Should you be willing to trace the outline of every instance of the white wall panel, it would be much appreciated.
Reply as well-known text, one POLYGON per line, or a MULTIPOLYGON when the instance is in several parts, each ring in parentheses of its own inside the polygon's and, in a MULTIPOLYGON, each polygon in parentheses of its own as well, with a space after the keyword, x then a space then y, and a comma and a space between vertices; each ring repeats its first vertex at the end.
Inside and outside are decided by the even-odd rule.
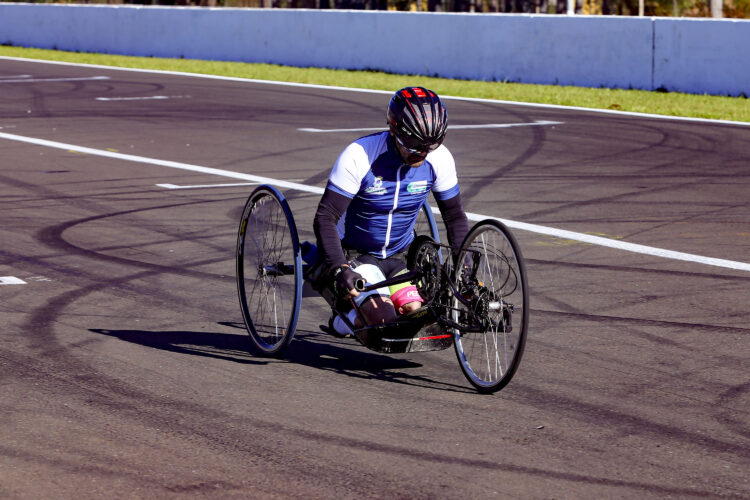
POLYGON ((750 97, 750 21, 742 20, 675 19, 657 18, 655 25, 654 87, 683 92, 738 95, 743 94, 750 97))
POLYGON ((695 93, 750 94, 750 21, 675 19, 625 17, 423 13, 352 11, 174 8, 165 7, 11 4, 0 4, 0 43, 22 46, 133 55, 277 63, 286 65, 357 69, 371 69, 459 78, 584 86, 652 89, 661 87, 695 93))

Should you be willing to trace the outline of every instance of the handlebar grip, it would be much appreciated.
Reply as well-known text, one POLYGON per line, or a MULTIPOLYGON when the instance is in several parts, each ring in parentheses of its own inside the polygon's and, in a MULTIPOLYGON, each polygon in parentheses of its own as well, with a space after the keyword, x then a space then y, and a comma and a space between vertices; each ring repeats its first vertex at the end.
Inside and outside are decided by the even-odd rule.
POLYGON ((360 292, 364 291, 366 287, 366 281, 362 278, 355 280, 355 289, 360 292))

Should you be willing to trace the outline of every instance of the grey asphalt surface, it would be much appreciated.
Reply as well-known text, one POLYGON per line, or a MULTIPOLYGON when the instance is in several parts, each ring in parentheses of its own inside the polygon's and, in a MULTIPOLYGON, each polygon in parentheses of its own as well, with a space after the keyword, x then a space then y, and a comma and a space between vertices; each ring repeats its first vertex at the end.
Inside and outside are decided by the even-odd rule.
MULTIPOLYGON (((239 182, 225 177, 62 150, 0 138, 0 277, 17 277, 27 284, 0 285, 0 497, 5 498, 731 498, 750 498, 750 273, 632 253, 515 230, 527 261, 531 296, 530 330, 525 354, 514 380, 497 395, 477 395, 463 378, 453 351, 385 356, 318 331, 328 317, 322 299, 304 298, 298 333, 283 361, 250 356, 234 286, 234 247, 240 212, 253 186, 165 189, 156 184, 196 186, 239 182)), ((450 131, 446 143, 455 156, 467 211, 722 259, 750 262, 750 127, 674 121, 475 102, 447 100, 452 124, 563 122, 558 125, 450 131)), ((364 132, 308 133, 297 129, 381 127, 388 97, 384 95, 0 60, 0 132, 322 186, 340 149, 364 132), (170 99, 101 101, 95 98, 130 98, 166 95, 170 99), (46 78, 89 78, 100 80, 40 81, 46 78)), ((291 190, 287 194, 303 239, 313 239, 311 225, 318 195, 291 190)))

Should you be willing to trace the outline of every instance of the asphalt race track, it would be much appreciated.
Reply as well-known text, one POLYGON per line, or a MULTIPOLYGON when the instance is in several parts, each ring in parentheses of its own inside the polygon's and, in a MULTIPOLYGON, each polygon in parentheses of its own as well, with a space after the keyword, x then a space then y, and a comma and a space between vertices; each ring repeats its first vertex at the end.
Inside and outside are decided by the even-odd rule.
MULTIPOLYGON (((239 174, 253 174, 321 189, 340 149, 365 131, 311 132, 298 129, 358 129, 383 127, 388 95, 0 59, 0 498, 749 498, 750 490, 750 127, 447 99, 452 126, 446 142, 456 158, 467 212, 689 254, 679 260, 515 229, 528 264, 531 304, 529 337, 520 370, 505 390, 490 396, 476 394, 463 377, 453 351, 385 356, 318 331, 328 318, 322 298, 305 298, 297 334, 284 361, 251 356, 236 296, 234 258, 237 224, 251 186, 239 174), (458 128, 458 125, 521 124, 513 127, 458 128), (697 257, 720 258, 719 265, 706 264, 697 257)), ((312 239, 312 217, 319 196, 313 189, 282 189, 290 201, 302 239, 312 239)))

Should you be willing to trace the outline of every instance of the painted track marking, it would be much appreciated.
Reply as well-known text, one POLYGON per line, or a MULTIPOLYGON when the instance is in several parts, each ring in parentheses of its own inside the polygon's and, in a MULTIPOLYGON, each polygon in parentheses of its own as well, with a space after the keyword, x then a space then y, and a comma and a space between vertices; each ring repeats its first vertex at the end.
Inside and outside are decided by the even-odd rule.
POLYGON ((156 184, 156 186, 171 190, 186 189, 213 188, 233 187, 244 186, 258 185, 260 183, 254 182, 250 182, 248 183, 240 183, 218 184, 189 185, 178 185, 166 183, 162 184, 156 184))
MULTIPOLYGON (((463 125, 450 125, 450 130, 465 129, 482 129, 505 128, 532 126, 539 126, 560 125, 565 123, 563 122, 547 121, 534 121, 536 122, 524 123, 487 124, 463 125)), ((315 133, 328 133, 351 132, 366 132, 381 131, 386 130, 382 127, 377 127, 373 128, 362 128, 338 129, 298 128, 299 131, 315 133)))
POLYGON ((25 83, 48 82, 59 82, 82 81, 104 80, 108 80, 111 78, 107 76, 96 76, 92 77, 50 78, 31 78, 9 79, 0 79, 0 83, 25 83))
POLYGON ((191 96, 165 96, 160 95, 156 96, 130 97, 97 97, 96 100, 101 101, 133 101, 154 100, 158 100, 179 99, 188 98, 191 96))
MULTIPOLYGON (((750 263, 714 258, 642 245, 538 225, 520 222, 479 214, 466 213, 469 220, 476 221, 487 219, 495 219, 514 229, 563 238, 625 251, 725 268, 750 272, 750 263)), ((296 190, 316 194, 323 194, 323 188, 260 176, 195 165, 119 153, 35 138, 0 132, 0 139, 3 139, 98 156, 145 164, 154 165, 243 180, 256 183, 269 184, 285 189, 296 190)), ((437 207, 432 207, 433 212, 439 213, 437 207)))
POLYGON ((5 277, 0 277, 0 286, 5 285, 27 284, 26 282, 18 278, 10 276, 3 276, 5 277))
MULTIPOLYGON (((313 84, 254 79, 162 70, 143 69, 47 60, 5 56, 0 56, 0 60, 9 60, 43 64, 102 69, 116 71, 126 71, 140 73, 157 74, 249 83, 257 84, 326 90, 392 95, 391 91, 313 84)), ((605 114, 620 116, 627 116, 660 120, 718 124, 750 127, 750 122, 663 115, 595 108, 590 108, 571 106, 490 99, 441 95, 441 99, 447 99, 525 107, 605 114)))

